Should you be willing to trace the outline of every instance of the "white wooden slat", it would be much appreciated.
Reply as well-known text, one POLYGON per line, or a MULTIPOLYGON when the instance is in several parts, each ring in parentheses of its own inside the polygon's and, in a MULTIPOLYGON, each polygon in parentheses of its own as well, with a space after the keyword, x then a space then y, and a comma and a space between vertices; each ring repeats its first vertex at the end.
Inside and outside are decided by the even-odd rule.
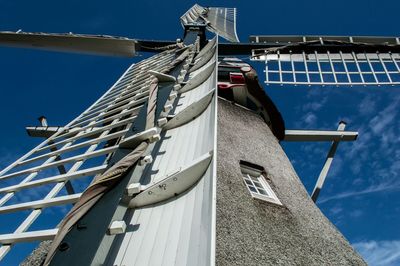
POLYGON ((84 160, 113 152, 118 148, 118 145, 117 145, 106 148, 97 150, 86 154, 82 154, 74 156, 64 159, 52 162, 45 165, 38 166, 27 169, 6 175, 0 177, 0 180, 8 179, 12 177, 19 176, 24 174, 28 174, 39 171, 65 164, 71 162, 84 160))
POLYGON ((16 204, 0 207, 0 214, 15 212, 23 210, 33 209, 44 208, 52 206, 67 204, 73 203, 77 202, 80 197, 83 194, 79 193, 78 194, 74 194, 57 197, 48 199, 39 200, 22 203, 16 204))
MULTIPOLYGON (((31 212, 31 213, 21 224, 14 233, 15 234, 19 234, 28 230, 30 226, 39 216, 42 212, 42 210, 40 209, 36 209, 31 212)), ((47 195, 44 199, 50 199, 56 196, 59 192, 64 186, 65 182, 58 182, 53 188, 47 195)), ((75 163, 68 172, 67 174, 72 173, 78 170, 84 162, 83 160, 82 160, 75 163)), ((12 243, 10 243, 10 244, 0 251, 0 257, 2 256, 4 257, 11 248, 12 243)), ((93 144, 87 149, 85 153, 89 153, 94 151, 97 148, 98 144, 93 144)), ((106 135, 110 132, 108 131, 102 133, 102 135, 106 135)), ((118 119, 115 120, 118 121, 118 119)))
MULTIPOLYGON (((53 143, 55 144, 48 145, 37 150, 36 152, 40 152, 44 150, 50 149, 56 147, 61 144, 87 137, 91 136, 95 134, 98 134, 106 130, 109 130, 114 128, 117 127, 123 126, 131 122, 137 117, 130 117, 123 120, 121 120, 116 123, 112 123, 106 126, 100 127, 94 130, 89 130, 85 132, 82 132, 82 135, 76 136, 53 143)), ((90 125, 88 125, 88 130, 90 127, 90 125)))
MULTIPOLYGON (((104 123, 107 121, 96 121, 100 116, 90 121, 90 126, 85 127, 91 132, 83 131, 86 129, 75 129, 75 134, 80 134, 77 136, 73 136, 69 139, 65 139, 50 145, 43 147, 50 141, 71 136, 71 133, 57 135, 53 136, 42 145, 20 160, 19 162, 26 160, 18 165, 21 165, 36 161, 43 158, 51 157, 42 165, 18 172, 20 173, 24 171, 34 171, 20 184, 1 189, 0 192, 7 193, 3 199, 8 198, 0 206, 6 202, 14 195, 14 192, 24 188, 37 186, 42 184, 58 182, 43 200, 34 201, 6 206, 0 208, 0 213, 4 213, 29 209, 34 208, 39 208, 61 204, 69 203, 77 200, 79 194, 56 197, 58 193, 64 186, 65 181, 92 173, 88 169, 78 171, 78 168, 83 164, 86 159, 106 153, 112 152, 118 147, 115 146, 95 151, 99 141, 113 138, 123 136, 126 130, 106 136, 112 129, 118 126, 130 124, 135 117, 120 121, 121 117, 128 115, 127 108, 134 107, 136 103, 125 99, 118 102, 111 108, 109 108, 112 113, 122 110, 121 114, 116 114, 113 118, 107 117, 108 121, 114 120, 111 127, 107 126, 93 130, 94 123, 104 123), (74 161, 76 161, 67 174, 50 177, 39 180, 31 181, 38 173, 37 171, 74 161), (86 146, 91 145, 87 151, 83 154, 64 159, 56 162, 52 159, 57 155, 86 146), (25 160, 35 152, 42 151, 61 144, 65 144, 60 150, 25 160), (74 141, 101 133, 99 138, 72 145, 74 141), (124 105, 126 101, 128 104, 124 105)), ((0 249, 0 261, 11 248, 14 243, 41 240, 52 239, 58 230, 56 229, 28 232, 25 232, 41 213, 41 209, 34 209, 13 234, 8 234, 0 235, 0 242, 3 246, 0 249)), ((65 127, 68 130, 74 130, 70 126, 83 116, 85 112, 89 111, 108 94, 113 91, 114 85, 106 94, 84 112, 65 127)), ((18 173, 16 172, 0 177, 0 180, 7 178, 18 173)), ((131 91, 125 90, 123 96, 130 95, 135 97, 131 91)), ((100 172, 108 166, 103 165, 96 169, 100 172)), ((101 113, 102 117, 110 115, 109 113, 101 113)), ((4 173, 16 166, 10 166, 4 173)), ((132 71, 132 66, 125 72, 132 71)), ((160 65, 161 70, 166 68, 160 65)), ((173 57, 172 52, 168 57, 173 57)), ((148 68, 143 64, 143 69, 148 68)), ((142 76, 139 71, 138 76, 142 76)), ((140 99, 144 101, 147 99, 140 99)))
POLYGON ((141 106, 134 108, 129 110, 125 112, 122 112, 121 109, 117 110, 113 110, 106 113, 107 112, 100 113, 98 116, 90 118, 86 120, 82 120, 82 121, 74 125, 75 126, 80 126, 83 124, 84 124, 95 121, 105 123, 121 116, 121 114, 125 115, 123 116, 133 114, 138 111, 138 110, 141 106), (97 120, 101 118, 104 118, 101 120, 97 120))
POLYGON ((307 54, 304 52, 297 54, 293 54, 290 52, 283 54, 277 51, 277 54, 270 54, 261 57, 265 59, 266 84, 271 84, 310 85, 333 85, 337 86, 342 85, 364 85, 374 85, 378 86, 383 85, 400 85, 400 68, 390 52, 386 53, 363 53, 355 54, 355 52, 343 53, 340 51, 336 53, 318 53, 315 51, 307 54), (304 70, 295 70, 293 62, 302 62, 304 65, 304 70), (384 64, 388 62, 395 65, 395 70, 390 69, 384 64), (291 62, 291 69, 288 67, 283 68, 282 62, 291 62), (304 76, 307 80, 302 80, 296 79, 296 73, 304 76), (329 63, 329 69, 322 69, 322 63, 329 63), (378 70, 374 68, 374 64, 379 64, 383 70, 378 70), (368 65, 371 70, 363 70, 361 66, 368 65), (337 63, 344 70, 336 70, 335 67, 337 63), (318 73, 320 81, 311 78, 318 73), (328 81, 325 75, 333 77, 333 81, 328 81), (270 67, 272 63, 277 64, 278 69, 270 67), (387 76, 386 80, 379 79, 380 76, 387 76), (371 76, 372 80, 366 80, 366 75, 371 76), (350 71, 349 68, 350 63, 355 69, 350 71), (287 75, 282 74, 291 74, 293 80, 287 75), (317 68, 311 71, 311 67, 317 68))
POLYGON ((31 163, 45 158, 54 156, 58 156, 64 153, 68 152, 85 147, 86 146, 87 146, 105 141, 110 140, 123 136, 128 130, 129 129, 125 129, 105 136, 104 137, 100 137, 83 142, 61 149, 51 152, 35 157, 22 161, 18 164, 19 166, 31 163))
MULTIPOLYGON (((98 166, 86 169, 80 170, 75 172, 58 175, 28 182, 6 187, 0 189, 0 193, 4 193, 15 192, 20 190, 48 184, 71 180, 79 178, 86 176, 95 175, 103 172, 107 167, 107 165, 100 165, 102 166, 98 166)), ((0 206, 2 205, 1 203, 0 206)))
MULTIPOLYGON (((125 106, 120 106, 121 110, 124 109, 126 109, 133 106, 141 106, 146 100, 147 99, 142 99, 138 101, 133 101, 125 106)), ((53 138, 53 139, 55 143, 57 139, 65 138, 74 135, 74 132, 69 132, 59 135, 55 138, 53 138)), ((95 125, 104 123, 104 121, 97 121, 92 125, 88 125, 80 128, 79 131, 82 131, 87 129, 91 129, 95 125)), ((93 134, 96 132, 100 132, 106 128, 107 126, 105 127, 100 127, 96 130, 91 130, 92 135, 93 134)), ((123 124, 123 122, 121 120, 119 123, 115 123, 118 124, 123 124)), ((105 113, 102 111, 98 113, 101 114, 105 113)), ((132 119, 135 117, 131 117, 129 118, 126 119, 132 119)))
MULTIPOLYGON (((7 194, 0 199, 0 206, 4 205, 12 196, 13 198, 14 192, 8 192, 7 194)), ((38 173, 36 172, 30 174, 19 183, 22 184, 26 183, 30 181, 38 175, 38 173)), ((57 157, 55 156, 53 156, 45 161, 42 165, 44 165, 55 161, 57 157)), ((72 143, 73 142, 68 142, 62 147, 67 147, 71 145, 72 143)))
POLYGON ((34 231, 12 234, 4 234, 0 235, 0 244, 6 245, 13 244, 21 242, 26 242, 39 241, 50 240, 54 238, 58 231, 58 229, 50 229, 46 230, 42 230, 34 231))
POLYGON ((352 141, 356 140, 358 136, 358 132, 348 131, 336 131, 314 130, 285 130, 285 136, 284 141, 352 141))

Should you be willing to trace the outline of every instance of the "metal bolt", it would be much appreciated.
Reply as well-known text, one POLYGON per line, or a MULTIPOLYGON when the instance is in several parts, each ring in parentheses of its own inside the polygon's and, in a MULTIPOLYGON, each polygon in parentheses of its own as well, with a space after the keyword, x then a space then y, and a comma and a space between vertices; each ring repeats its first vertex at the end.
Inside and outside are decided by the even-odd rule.
POLYGON ((63 252, 68 250, 70 247, 68 243, 67 242, 63 242, 59 245, 58 249, 63 252))

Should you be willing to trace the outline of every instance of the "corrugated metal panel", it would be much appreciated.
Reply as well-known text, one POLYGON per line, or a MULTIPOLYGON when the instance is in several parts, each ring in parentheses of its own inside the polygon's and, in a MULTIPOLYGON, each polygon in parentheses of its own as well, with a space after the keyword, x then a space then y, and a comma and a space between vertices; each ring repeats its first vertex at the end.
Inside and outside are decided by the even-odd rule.
MULTIPOLYGON (((200 181, 183 194, 163 202, 150 206, 129 210, 125 220, 128 226, 127 232, 119 237, 112 248, 107 264, 112 265, 209 265, 211 260, 214 236, 213 235, 213 193, 215 177, 215 161, 213 161, 200 181)), ((142 179, 157 182, 161 180, 168 174, 173 172, 214 149, 216 126, 216 94, 211 103, 201 115, 192 121, 182 126, 167 131, 162 137, 161 145, 152 165, 144 175, 142 179)), ((175 115, 194 102, 198 100, 210 91, 216 88, 217 67, 214 72, 205 82, 195 89, 181 94, 174 111, 175 115)), ((216 62, 216 56, 207 64, 189 76, 192 77, 200 72, 210 64, 216 62)))

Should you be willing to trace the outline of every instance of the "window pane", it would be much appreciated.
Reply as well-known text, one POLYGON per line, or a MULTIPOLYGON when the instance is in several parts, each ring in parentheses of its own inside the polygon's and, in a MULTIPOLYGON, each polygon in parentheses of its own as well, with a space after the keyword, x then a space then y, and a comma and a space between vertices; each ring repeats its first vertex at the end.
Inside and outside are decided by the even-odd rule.
POLYGON ((251 185, 252 185, 252 182, 249 180, 245 179, 246 184, 251 185))
POLYGON ((257 192, 257 190, 252 186, 248 186, 251 191, 253 192, 257 192))
POLYGON ((259 193, 265 195, 269 196, 268 195, 268 194, 265 190, 261 189, 259 189, 259 193))
POLYGON ((246 164, 243 167, 241 162, 241 166, 244 182, 244 183, 250 191, 253 197, 258 199, 263 200, 277 204, 282 205, 278 198, 276 196, 272 189, 269 185, 266 179, 262 174, 262 167, 258 166, 254 168, 246 164))

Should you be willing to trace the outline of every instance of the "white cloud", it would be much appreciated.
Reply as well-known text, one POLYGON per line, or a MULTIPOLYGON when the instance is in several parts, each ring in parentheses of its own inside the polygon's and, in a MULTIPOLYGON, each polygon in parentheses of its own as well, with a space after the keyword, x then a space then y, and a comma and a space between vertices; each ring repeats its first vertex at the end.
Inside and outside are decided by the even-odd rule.
POLYGON ((350 212, 350 216, 354 218, 357 218, 363 215, 365 213, 361 210, 357 209, 355 210, 354 210, 350 212))
POLYGON ((340 205, 336 205, 332 207, 332 209, 331 207, 329 211, 331 215, 336 215, 340 214, 343 210, 343 209, 340 205))
POLYGON ((399 104, 399 100, 397 97, 390 105, 383 110, 370 121, 369 125, 372 130, 376 135, 380 135, 382 132, 386 131, 388 126, 392 124, 397 114, 398 104, 399 104))
POLYGON ((373 193, 381 192, 386 191, 392 191, 399 190, 400 188, 400 183, 398 182, 385 182, 387 183, 376 184, 378 185, 373 185, 365 189, 361 190, 354 190, 342 192, 332 196, 322 198, 317 202, 320 203, 324 203, 333 200, 342 199, 357 196, 373 193))
POLYGON ((361 102, 358 106, 358 110, 361 115, 368 115, 374 113, 376 109, 376 103, 373 99, 372 96, 368 95, 361 101, 361 102))
POLYGON ((308 126, 315 126, 317 121, 317 118, 315 114, 311 112, 309 112, 303 116, 303 122, 308 126))
POLYGON ((374 266, 389 266, 400 265, 400 240, 394 240, 392 241, 369 241, 354 243, 353 246, 361 255, 365 259, 369 265, 374 266))
POLYGON ((309 99, 314 97, 315 98, 319 98, 316 100, 312 99, 314 100, 308 102, 303 105, 302 106, 302 110, 305 111, 317 111, 321 109, 324 106, 328 99, 328 96, 320 97, 322 96, 317 95, 317 97, 315 97, 311 94, 309 93, 307 96, 309 99))

